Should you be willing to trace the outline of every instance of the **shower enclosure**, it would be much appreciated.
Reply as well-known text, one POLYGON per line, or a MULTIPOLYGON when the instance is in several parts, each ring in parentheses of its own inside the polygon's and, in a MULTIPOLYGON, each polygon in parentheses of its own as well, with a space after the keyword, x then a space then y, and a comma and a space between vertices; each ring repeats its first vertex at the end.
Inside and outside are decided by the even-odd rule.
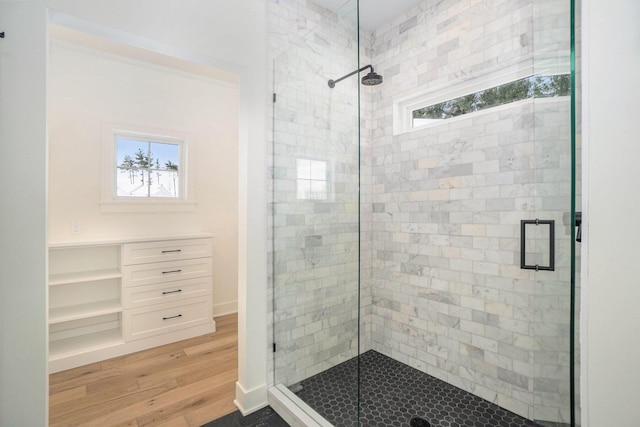
POLYGON ((573 5, 570 0, 442 2, 421 1, 374 28, 360 22, 361 9, 376 2, 350 0, 334 11, 311 2, 270 2, 272 26, 279 50, 274 57, 271 236, 272 248, 273 382, 322 425, 350 426, 365 425, 494 425, 498 419, 518 425, 576 425, 572 371, 577 359, 572 346, 575 275, 575 147, 574 116, 573 5), (377 86, 364 86, 359 83, 371 65, 385 80, 377 86))

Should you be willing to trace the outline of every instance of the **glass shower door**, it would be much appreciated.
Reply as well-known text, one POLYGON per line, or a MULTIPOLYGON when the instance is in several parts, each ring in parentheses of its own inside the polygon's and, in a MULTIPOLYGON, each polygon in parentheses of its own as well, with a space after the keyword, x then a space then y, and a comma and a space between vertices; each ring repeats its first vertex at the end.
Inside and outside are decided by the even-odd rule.
MULTIPOLYGON (((315 29, 288 43, 274 61, 273 212, 273 243, 274 383, 283 385, 336 426, 366 424, 369 415, 385 417, 398 410, 397 420, 418 416, 448 423, 463 413, 428 413, 434 402, 418 402, 402 382, 394 395, 390 383, 400 376, 386 365, 366 379, 366 353, 434 377, 518 416, 544 426, 567 426, 571 417, 571 317, 574 252, 572 150, 570 80, 570 0, 545 0, 525 2, 508 2, 479 11, 462 2, 450 11, 444 2, 416 8, 405 21, 399 19, 358 40, 357 1, 349 1, 337 14, 325 13, 315 29), (502 105, 397 134, 392 130, 394 100, 423 84, 433 89, 412 64, 425 65, 422 71, 449 76, 446 83, 455 89, 466 82, 464 64, 447 61, 447 56, 468 58, 468 46, 478 46, 489 59, 470 68, 474 79, 487 83, 478 91, 511 82, 507 74, 527 86, 526 96, 502 105), (358 88, 358 75, 341 81, 332 88, 326 83, 372 62, 386 82, 371 89, 358 88), (495 34, 483 33, 482 43, 467 28, 479 22, 494 22, 495 34), (493 40, 515 40, 507 45, 492 46, 493 40), (503 72, 507 60, 511 73, 503 72), (380 401, 396 408, 383 408, 380 401)), ((434 393, 439 400, 447 393, 434 393)))
POLYGON ((533 21, 534 71, 542 91, 552 91, 554 96, 534 98, 533 110, 534 122, 533 129, 535 176, 532 213, 535 218, 553 221, 555 231, 553 237, 554 253, 550 255, 548 225, 528 226, 533 234, 525 251, 535 265, 536 260, 543 264, 554 262, 554 271, 531 271, 534 286, 531 328, 532 344, 532 375, 533 411, 531 418, 541 425, 570 425, 572 421, 572 368, 574 361, 572 350, 572 293, 575 289, 575 182, 574 129, 572 125, 572 52, 576 50, 572 43, 572 18, 573 0, 546 0, 542 2, 534 2, 533 21))
POLYGON ((340 416, 345 425, 357 425, 357 368, 359 317, 359 114, 357 76, 339 83, 331 89, 327 81, 358 69, 358 37, 357 4, 356 0, 347 2, 336 14, 324 11, 320 24, 282 50, 274 62, 273 179, 272 231, 273 253, 272 279, 273 285, 274 383, 284 385, 320 414, 325 394, 320 389, 324 386, 317 374, 341 364, 341 388, 332 392, 333 398, 342 399, 344 403, 340 416))

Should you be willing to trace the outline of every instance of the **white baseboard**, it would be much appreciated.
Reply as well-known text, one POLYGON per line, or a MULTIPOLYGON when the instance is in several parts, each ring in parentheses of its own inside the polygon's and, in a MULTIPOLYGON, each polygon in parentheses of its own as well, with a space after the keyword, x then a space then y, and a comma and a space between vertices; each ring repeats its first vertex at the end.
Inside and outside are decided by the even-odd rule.
POLYGON ((219 304, 213 304, 213 314, 214 318, 216 317, 223 316, 229 314, 238 313, 238 300, 219 304))
POLYGON ((241 386, 239 382, 236 382, 236 398, 234 403, 244 417, 245 416, 265 407, 268 405, 267 396, 267 388, 266 384, 260 386, 251 390, 247 391, 241 386))

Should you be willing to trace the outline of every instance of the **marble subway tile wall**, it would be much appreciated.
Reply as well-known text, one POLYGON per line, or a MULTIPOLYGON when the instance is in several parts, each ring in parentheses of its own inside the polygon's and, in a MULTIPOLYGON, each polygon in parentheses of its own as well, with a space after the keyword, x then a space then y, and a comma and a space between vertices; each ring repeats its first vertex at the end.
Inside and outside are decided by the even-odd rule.
MULTIPOLYGON (((394 136, 393 131, 393 101, 417 91, 454 87, 466 81, 478 81, 510 67, 534 71, 534 24, 550 25, 560 19, 534 20, 534 1, 447 1, 423 3, 372 33, 372 58, 386 80, 372 100, 372 195, 374 260, 372 348, 494 402, 525 417, 553 421, 568 420, 569 237, 571 228, 566 215, 570 208, 570 134, 569 101, 567 97, 548 100, 526 100, 453 119, 437 125, 394 136), (534 272, 519 269, 520 219, 554 219, 556 223, 556 272, 534 272)), ((557 36, 548 41, 561 43, 557 36)))
POLYGON ((571 4, 568 0, 538 0, 533 3, 533 34, 532 41, 534 48, 534 66, 537 74, 570 73, 570 55, 571 47, 569 38, 571 26, 570 16, 571 4))
MULTIPOLYGON (((398 138, 397 148, 377 147, 383 154, 374 157, 374 182, 383 190, 373 195, 375 266, 373 284, 373 343, 374 349, 530 418, 559 421, 568 415, 568 295, 569 254, 568 227, 563 224, 566 210, 536 210, 547 203, 544 196, 536 196, 536 183, 529 184, 537 160, 534 126, 523 132, 522 117, 532 117, 538 106, 530 99, 487 113, 415 132, 409 136, 398 138), (555 219, 559 237, 556 248, 557 269, 553 272, 533 272, 519 268, 520 219, 555 219), (511 128, 492 135, 486 129, 495 120, 507 122, 511 128), (478 152, 483 152, 483 161, 466 162, 466 156, 476 157, 478 152)), ((548 172, 546 185, 568 188, 567 182, 552 182, 559 177, 553 166, 536 172, 548 172)), ((567 102, 554 100, 544 107, 567 117, 567 102)), ((567 143, 566 138, 557 138, 556 145, 567 143)), ((541 157, 548 159, 548 151, 541 157)))
POLYGON ((272 147, 273 233, 273 281, 275 336, 277 351, 275 355, 275 382, 291 385, 357 355, 358 348, 359 248, 359 201, 358 196, 359 174, 358 106, 357 77, 341 82, 332 90, 326 82, 356 69, 358 64, 358 37, 353 17, 340 17, 305 1, 271 1, 270 6, 274 68, 275 92, 277 96, 273 118, 274 134, 272 147), (321 171, 311 177, 302 175, 305 162, 321 171), (307 184, 317 189, 308 194, 301 190, 307 184))

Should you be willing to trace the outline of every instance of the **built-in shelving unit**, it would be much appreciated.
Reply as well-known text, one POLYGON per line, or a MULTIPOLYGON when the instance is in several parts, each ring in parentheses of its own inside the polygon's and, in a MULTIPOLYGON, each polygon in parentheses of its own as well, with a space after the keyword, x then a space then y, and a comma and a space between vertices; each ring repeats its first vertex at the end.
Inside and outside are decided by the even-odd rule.
POLYGON ((50 373, 215 331, 215 324, 212 318, 212 237, 200 235, 156 238, 64 243, 52 244, 49 250, 49 349, 50 373))

